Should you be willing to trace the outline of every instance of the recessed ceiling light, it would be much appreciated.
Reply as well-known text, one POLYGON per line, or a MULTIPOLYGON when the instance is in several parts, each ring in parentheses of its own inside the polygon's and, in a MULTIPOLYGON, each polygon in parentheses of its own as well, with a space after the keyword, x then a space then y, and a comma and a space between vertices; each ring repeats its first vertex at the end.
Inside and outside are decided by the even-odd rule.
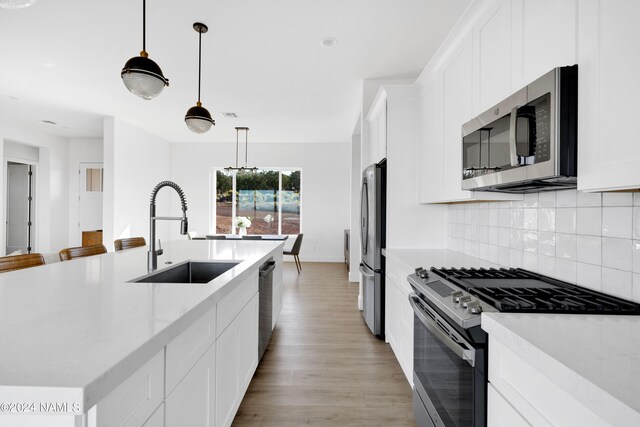
POLYGON ((42 120, 42 123, 53 125, 56 125, 57 123, 50 120, 42 120))
POLYGON ((230 112, 225 112, 221 114, 226 118, 236 118, 238 117, 236 113, 230 112))
POLYGON ((333 37, 326 37, 321 41, 321 45, 328 48, 333 47, 338 43, 337 39, 333 37))

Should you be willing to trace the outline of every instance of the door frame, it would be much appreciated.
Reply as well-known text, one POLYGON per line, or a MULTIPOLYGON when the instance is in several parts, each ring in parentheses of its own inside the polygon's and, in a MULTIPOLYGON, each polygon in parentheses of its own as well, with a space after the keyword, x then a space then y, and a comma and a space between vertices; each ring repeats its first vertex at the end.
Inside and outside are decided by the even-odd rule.
POLYGON ((33 179, 32 183, 36 196, 32 202, 33 212, 32 222, 38 226, 36 233, 32 233, 32 248, 31 253, 37 253, 40 246, 40 213, 39 204, 37 201, 37 195, 41 193, 39 185, 39 162, 10 156, 5 156, 3 161, 4 175, 4 183, 3 185, 4 195, 2 203, 5 221, 3 225, 4 229, 4 239, 3 246, 0 250, 1 255, 6 255, 6 250, 8 233, 7 226, 7 208, 8 180, 8 163, 18 163, 32 166, 35 174, 35 179, 33 179))
MULTIPOLYGON (((81 172, 82 172, 83 165, 90 165, 99 166, 103 171, 103 185, 104 185, 104 162, 90 161, 78 161, 78 192, 77 215, 77 225, 75 226, 76 232, 76 236, 81 245, 82 239, 82 231, 80 226, 81 224, 81 202, 83 183, 81 172)), ((104 206, 104 186, 103 186, 102 197, 103 208, 104 206)), ((104 231, 104 217, 103 217, 101 226, 104 231)))

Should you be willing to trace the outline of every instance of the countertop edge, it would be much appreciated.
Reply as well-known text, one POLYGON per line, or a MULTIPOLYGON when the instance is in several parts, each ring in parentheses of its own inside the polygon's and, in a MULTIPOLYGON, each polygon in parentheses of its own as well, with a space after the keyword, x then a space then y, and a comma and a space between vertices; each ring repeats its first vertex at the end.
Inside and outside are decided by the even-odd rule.
POLYGON ((570 367, 551 356, 544 350, 535 345, 500 322, 500 318, 509 315, 508 313, 482 313, 482 329, 519 357, 584 406, 606 421, 612 420, 612 413, 618 422, 622 421, 621 425, 627 424, 631 419, 640 424, 640 412, 617 398, 570 367))

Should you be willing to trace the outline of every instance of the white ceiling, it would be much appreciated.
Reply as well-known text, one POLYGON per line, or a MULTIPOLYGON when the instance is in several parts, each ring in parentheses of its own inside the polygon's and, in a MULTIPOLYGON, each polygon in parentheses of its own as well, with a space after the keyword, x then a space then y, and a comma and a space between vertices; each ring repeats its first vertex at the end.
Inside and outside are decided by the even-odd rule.
POLYGON ((251 142, 345 142, 349 140, 356 118, 362 79, 418 75, 468 4, 470 0, 147 0, 147 49, 150 58, 159 64, 171 84, 158 98, 146 102, 125 90, 119 73, 127 59, 138 54, 142 47, 142 0, 39 0, 33 7, 17 11, 0 10, 0 119, 68 137, 101 136, 103 116, 115 116, 174 142, 214 142, 235 140, 235 126, 249 126, 251 142), (203 35, 203 64, 202 101, 216 119, 216 126, 202 136, 188 130, 182 119, 188 108, 194 105, 197 97, 197 34, 191 27, 196 20, 208 24, 209 32, 203 35), (327 36, 335 37, 339 43, 333 48, 322 47, 320 41, 327 36), (225 119, 221 112, 236 112, 239 119, 225 119), (57 125, 42 124, 41 120, 53 120, 57 125))

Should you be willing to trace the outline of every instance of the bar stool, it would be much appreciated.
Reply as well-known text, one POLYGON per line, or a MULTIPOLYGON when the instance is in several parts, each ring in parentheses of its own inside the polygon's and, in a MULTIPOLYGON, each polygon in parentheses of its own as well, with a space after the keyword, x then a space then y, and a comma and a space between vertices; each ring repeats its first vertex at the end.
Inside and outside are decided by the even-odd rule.
POLYGON ((106 247, 100 243, 99 245, 95 245, 80 247, 65 248, 59 252, 60 260, 62 261, 66 261, 78 258, 90 256, 107 253, 106 247))
POLYGON ((5 272, 29 268, 37 266, 45 265, 44 257, 39 253, 35 253, 31 254, 26 254, 0 257, 0 272, 5 272))
POLYGON ((146 245, 146 240, 142 237, 133 237, 120 239, 115 240, 114 243, 115 251, 119 251, 133 248, 137 247, 141 247, 146 245))

